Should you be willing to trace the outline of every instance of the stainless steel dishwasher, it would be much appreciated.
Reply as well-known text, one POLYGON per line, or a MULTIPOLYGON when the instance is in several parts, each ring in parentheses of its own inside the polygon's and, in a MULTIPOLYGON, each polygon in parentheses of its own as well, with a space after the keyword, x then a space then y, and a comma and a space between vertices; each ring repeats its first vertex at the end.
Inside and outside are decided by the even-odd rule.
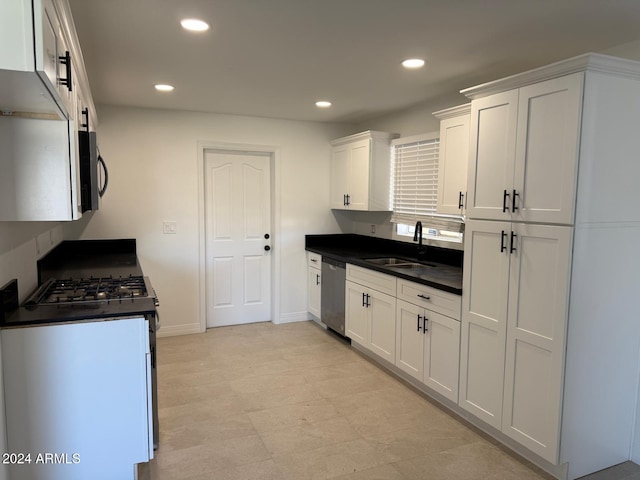
POLYGON ((321 295, 321 321, 330 328, 341 335, 345 335, 345 285, 346 277, 345 262, 336 260, 323 256, 321 270, 322 274, 321 295))

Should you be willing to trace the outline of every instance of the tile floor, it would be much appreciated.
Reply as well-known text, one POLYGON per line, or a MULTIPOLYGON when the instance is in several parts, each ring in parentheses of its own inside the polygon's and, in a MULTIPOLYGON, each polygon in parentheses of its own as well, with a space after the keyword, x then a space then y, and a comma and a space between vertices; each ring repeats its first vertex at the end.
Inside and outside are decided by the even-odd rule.
MULTIPOLYGON (((462 423, 439 407, 357 354, 348 345, 311 322, 278 325, 267 323, 213 329, 204 334, 158 339, 160 445, 154 460, 140 468, 140 480, 320 480, 324 479, 357 480, 547 479, 551 477, 503 449, 478 431, 462 423)), ((601 476, 597 480, 629 479, 640 480, 637 466, 629 463, 619 466, 615 476, 601 476)))

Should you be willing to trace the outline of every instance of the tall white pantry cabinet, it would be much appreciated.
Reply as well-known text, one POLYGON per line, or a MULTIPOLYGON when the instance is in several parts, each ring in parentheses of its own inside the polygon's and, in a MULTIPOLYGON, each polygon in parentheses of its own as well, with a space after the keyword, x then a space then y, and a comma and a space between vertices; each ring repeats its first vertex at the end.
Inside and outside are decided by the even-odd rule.
POLYGON ((596 54, 589 54, 462 91, 472 100, 462 312, 459 405, 496 430, 516 449, 560 478, 574 478, 629 460, 640 461, 640 437, 638 402, 640 362, 640 320, 635 303, 640 294, 640 63, 596 54))

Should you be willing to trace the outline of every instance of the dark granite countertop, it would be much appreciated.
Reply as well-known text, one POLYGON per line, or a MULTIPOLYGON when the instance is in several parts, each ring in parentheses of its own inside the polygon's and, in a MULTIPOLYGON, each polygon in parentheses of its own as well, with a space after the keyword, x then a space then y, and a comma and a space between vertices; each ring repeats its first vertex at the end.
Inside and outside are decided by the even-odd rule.
POLYGON ((11 312, 7 313, 0 326, 4 328, 48 325, 72 322, 88 322, 109 320, 126 317, 137 317, 157 311, 152 298, 133 300, 129 299, 91 302, 86 302, 55 305, 42 305, 21 307, 11 312))
POLYGON ((336 234, 334 235, 306 235, 305 240, 305 246, 306 250, 337 260, 367 268, 459 295, 462 295, 462 275, 463 251, 427 246, 423 256, 417 259, 418 248, 415 244, 352 234, 336 234), (410 262, 419 262, 429 265, 424 269, 408 269, 377 265, 370 263, 365 259, 395 257, 405 259, 410 262))
MULTIPOLYGON (((143 272, 137 259, 135 239, 123 239, 119 240, 95 240, 65 241, 60 244, 38 262, 38 285, 51 278, 55 279, 112 277, 142 276, 143 272)), ((70 322, 96 321, 139 316, 156 312, 154 298, 146 298, 119 299, 61 304, 45 304, 22 306, 0 315, 0 327, 5 328, 55 324, 70 322)), ((145 277, 148 292, 152 287, 145 277)))

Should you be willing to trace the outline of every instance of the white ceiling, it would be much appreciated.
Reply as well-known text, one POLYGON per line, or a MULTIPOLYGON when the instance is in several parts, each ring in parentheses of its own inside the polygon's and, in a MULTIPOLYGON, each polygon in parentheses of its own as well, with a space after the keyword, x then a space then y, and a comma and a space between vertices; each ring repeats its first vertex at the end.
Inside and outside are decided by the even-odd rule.
POLYGON ((95 103, 250 115, 298 120, 360 122, 460 91, 458 90, 590 51, 600 51, 640 39, 640 0, 70 0, 95 103), (187 33, 179 26, 179 19, 196 16, 210 23, 212 28, 204 34, 187 33), (409 57, 425 57, 427 67, 416 71, 403 70, 399 61, 409 57), (170 83, 177 88, 170 94, 158 94, 152 87, 157 83, 170 83), (325 111, 315 108, 315 100, 330 99, 335 106, 325 111))

